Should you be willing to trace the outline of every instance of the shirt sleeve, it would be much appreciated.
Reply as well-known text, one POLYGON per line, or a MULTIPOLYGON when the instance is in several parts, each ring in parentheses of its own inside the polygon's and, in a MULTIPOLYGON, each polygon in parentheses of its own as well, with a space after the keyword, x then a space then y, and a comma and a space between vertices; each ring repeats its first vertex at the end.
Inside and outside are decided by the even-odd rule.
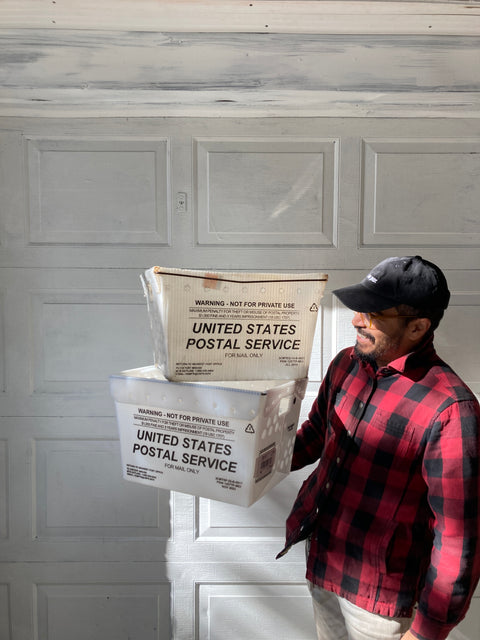
POLYGON ((336 392, 334 380, 338 377, 338 372, 342 367, 342 362, 344 359, 344 355, 341 351, 331 363, 320 387, 318 395, 313 403, 307 419, 297 432, 292 461, 291 471, 294 471, 302 468, 317 461, 321 456, 325 442, 325 435, 327 426, 326 422, 329 400, 336 392))
POLYGON ((441 413, 434 425, 426 448, 423 469, 423 473, 428 489, 428 500, 433 514, 433 545, 424 587, 420 595, 417 612, 411 627, 411 633, 422 640, 444 640, 448 634, 464 617, 469 606, 480 575, 480 482, 479 463, 480 441, 480 408, 475 400, 454 403, 441 413))
POLYGON ((305 421, 297 432, 292 460, 291 470, 294 471, 313 463, 320 458, 324 443, 325 438, 324 433, 323 422, 321 416, 321 412, 319 408, 321 390, 312 406, 307 420, 305 421))

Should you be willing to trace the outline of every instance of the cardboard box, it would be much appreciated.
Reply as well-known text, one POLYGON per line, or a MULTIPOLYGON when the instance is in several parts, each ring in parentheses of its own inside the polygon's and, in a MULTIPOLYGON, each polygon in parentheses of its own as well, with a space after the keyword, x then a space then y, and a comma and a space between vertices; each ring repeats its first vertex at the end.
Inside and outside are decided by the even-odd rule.
POLYGON ((319 307, 328 277, 325 273, 290 274, 268 273, 222 273, 153 267, 142 276, 154 344, 155 362, 167 379, 176 381, 213 380, 299 379, 307 376, 319 307))
POLYGON ((142 484, 181 492, 243 506, 251 505, 289 474, 301 404, 306 389, 307 379, 283 381, 250 381, 180 383, 167 381, 155 366, 126 371, 110 377, 111 392, 115 402, 120 437, 123 475, 125 479, 142 484))

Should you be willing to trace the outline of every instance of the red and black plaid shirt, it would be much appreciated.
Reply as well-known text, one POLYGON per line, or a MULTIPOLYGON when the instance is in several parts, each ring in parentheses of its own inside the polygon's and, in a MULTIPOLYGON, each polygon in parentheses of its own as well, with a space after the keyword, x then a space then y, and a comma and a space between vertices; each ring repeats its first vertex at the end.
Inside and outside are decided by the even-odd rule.
POLYGON ((391 617, 410 616, 416 600, 419 605, 410 631, 418 637, 427 640, 442 640, 465 615, 480 574, 480 407, 473 394, 452 370, 437 356, 431 339, 417 351, 376 370, 356 357, 352 348, 341 351, 330 366, 308 418, 297 434, 292 471, 319 460, 318 467, 303 484, 287 521, 287 546, 280 556, 293 544, 309 536, 311 541, 307 564, 307 579, 321 587, 334 592, 366 610, 391 617))

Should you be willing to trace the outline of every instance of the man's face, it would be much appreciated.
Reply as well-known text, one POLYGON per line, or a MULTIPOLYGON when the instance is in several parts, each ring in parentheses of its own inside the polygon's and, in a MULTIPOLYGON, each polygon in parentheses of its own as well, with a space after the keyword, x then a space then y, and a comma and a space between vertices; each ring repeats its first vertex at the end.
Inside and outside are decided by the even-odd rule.
POLYGON ((381 366, 385 366, 390 362, 408 353, 412 347, 412 343, 406 336, 408 320, 398 314, 396 308, 390 308, 381 312, 380 317, 375 318, 370 321, 367 314, 363 314, 356 312, 352 320, 353 325, 357 331, 357 340, 355 346, 355 352, 362 359, 381 366))

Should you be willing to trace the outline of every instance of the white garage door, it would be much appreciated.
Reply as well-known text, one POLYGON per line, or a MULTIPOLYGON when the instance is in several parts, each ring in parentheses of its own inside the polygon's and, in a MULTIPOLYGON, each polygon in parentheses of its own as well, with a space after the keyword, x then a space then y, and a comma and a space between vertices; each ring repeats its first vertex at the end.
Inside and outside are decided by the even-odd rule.
MULTIPOLYGON (((2 254, 0 305, 1 394, 0 471, 0 640, 85 640, 192 640, 262 639, 313 640, 311 605, 304 583, 303 549, 299 547, 278 562, 273 559, 283 544, 284 520, 305 472, 296 472, 249 509, 135 485, 121 479, 117 428, 107 382, 111 373, 152 363, 151 344, 139 274, 151 265, 238 270, 324 270, 329 274, 302 416, 307 412, 331 355, 353 340, 349 311, 338 307, 330 290, 361 278, 369 267, 389 255, 420 253, 445 268, 453 299, 437 338, 438 348, 478 394, 480 390, 479 348, 475 333, 480 321, 479 267, 480 129, 479 121, 403 119, 169 119, 132 120, 5 120, 0 135, 2 254), (185 211, 176 204, 186 196, 185 211)), ((455 637, 479 638, 479 598, 455 637)))

